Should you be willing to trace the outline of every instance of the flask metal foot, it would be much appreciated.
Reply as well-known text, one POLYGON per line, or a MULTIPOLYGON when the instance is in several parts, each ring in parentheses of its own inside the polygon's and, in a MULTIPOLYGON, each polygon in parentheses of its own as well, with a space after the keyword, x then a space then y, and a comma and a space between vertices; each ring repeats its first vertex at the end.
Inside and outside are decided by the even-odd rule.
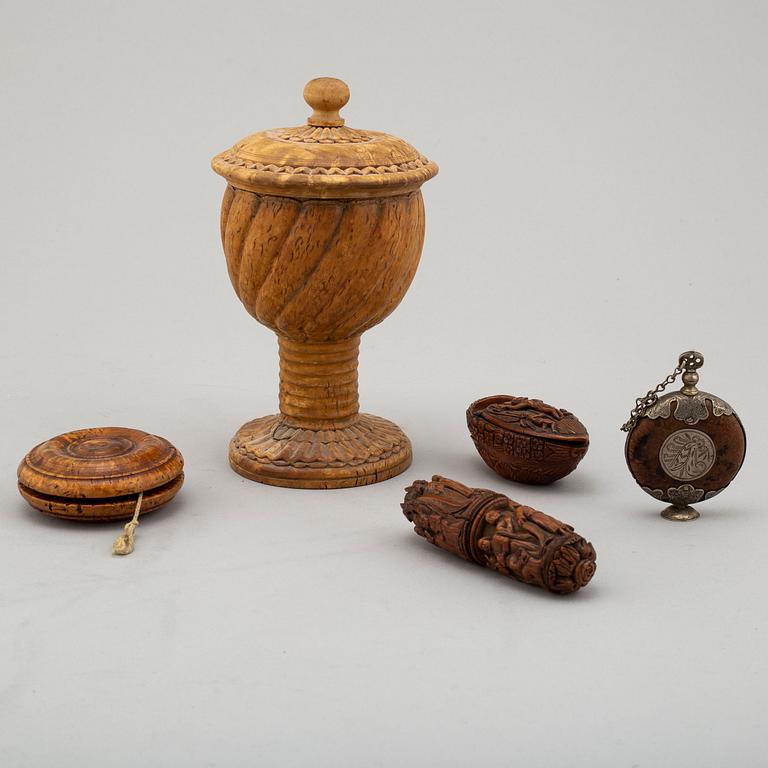
POLYGON ((689 521, 697 519, 700 516, 697 510, 692 507, 687 505, 683 506, 670 505, 660 513, 662 517, 668 520, 679 521, 689 521))

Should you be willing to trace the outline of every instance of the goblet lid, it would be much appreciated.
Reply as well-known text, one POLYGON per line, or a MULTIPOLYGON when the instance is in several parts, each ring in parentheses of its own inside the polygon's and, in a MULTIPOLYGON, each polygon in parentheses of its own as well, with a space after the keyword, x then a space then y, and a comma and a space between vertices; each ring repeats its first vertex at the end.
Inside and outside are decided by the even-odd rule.
POLYGON ((339 112, 349 99, 349 89, 343 81, 334 78, 322 77, 309 81, 304 89, 304 98, 313 111, 303 126, 268 130, 250 135, 211 160, 213 169, 235 187, 259 193, 302 198, 328 198, 337 199, 379 197, 403 194, 413 190, 437 174, 439 167, 402 139, 384 133, 347 127, 339 112))

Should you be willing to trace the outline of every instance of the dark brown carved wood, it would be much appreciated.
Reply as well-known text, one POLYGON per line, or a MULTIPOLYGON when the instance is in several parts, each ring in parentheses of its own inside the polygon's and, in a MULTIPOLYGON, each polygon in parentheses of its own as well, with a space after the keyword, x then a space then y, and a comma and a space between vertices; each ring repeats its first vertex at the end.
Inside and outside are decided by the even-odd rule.
POLYGON ((524 582, 560 594, 573 592, 590 582, 596 568, 595 548, 570 526, 530 507, 518 504, 504 495, 490 490, 468 487, 456 481, 436 475, 430 481, 418 480, 408 487, 402 509, 407 519, 414 523, 416 532, 432 544, 468 560, 524 582))
POLYGON ((536 399, 506 395, 496 395, 477 400, 469 406, 466 415, 469 430, 478 452, 489 467, 502 476, 517 482, 532 484, 547 484, 562 478, 574 470, 588 450, 589 436, 583 424, 569 411, 556 408, 536 399))
MULTIPOLYGON (((701 392, 691 397, 680 392, 663 396, 632 428, 625 443, 625 454, 628 466, 637 483, 648 493, 661 501, 669 502, 680 508, 712 498, 730 484, 742 465, 746 450, 746 438, 744 428, 738 416, 729 405, 713 395, 701 392)), ((684 516, 675 517, 672 511, 672 519, 690 519, 684 516)))

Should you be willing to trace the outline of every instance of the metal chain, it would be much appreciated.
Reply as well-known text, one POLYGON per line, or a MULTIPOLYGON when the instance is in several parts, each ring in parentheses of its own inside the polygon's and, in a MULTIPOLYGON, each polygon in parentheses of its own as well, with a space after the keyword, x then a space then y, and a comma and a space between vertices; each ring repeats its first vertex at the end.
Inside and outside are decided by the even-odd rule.
POLYGON ((654 388, 650 390, 642 397, 636 399, 635 407, 631 410, 629 419, 621 427, 622 431, 629 432, 637 422, 658 400, 658 395, 672 383, 686 370, 695 370, 703 365, 703 356, 696 352, 690 351, 680 355, 678 364, 672 372, 654 388))

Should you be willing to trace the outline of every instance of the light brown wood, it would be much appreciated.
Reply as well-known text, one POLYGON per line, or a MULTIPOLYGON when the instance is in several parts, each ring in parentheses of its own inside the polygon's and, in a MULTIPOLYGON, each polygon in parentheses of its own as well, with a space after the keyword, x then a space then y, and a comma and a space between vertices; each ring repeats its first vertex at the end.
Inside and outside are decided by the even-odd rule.
POLYGON ((313 111, 304 126, 273 129, 252 134, 212 159, 212 168, 236 187, 262 194, 276 194, 301 199, 346 199, 395 196, 416 190, 426 181, 437 174, 438 167, 404 140, 381 132, 346 127, 338 111, 349 99, 349 90, 344 82, 332 78, 318 78, 305 85, 304 96, 313 111))
POLYGON ((436 174, 438 168, 402 140, 383 134, 346 128, 338 112, 349 97, 345 84, 327 77, 308 83, 304 94, 313 111, 306 126, 254 134, 212 160, 214 169, 228 180, 221 211, 221 233, 230 281, 247 312, 278 335, 280 367, 280 414, 252 420, 240 429, 230 444, 230 464, 242 475, 268 484, 304 488, 337 488, 378 482, 402 472, 411 462, 411 444, 396 424, 358 411, 357 358, 361 334, 383 320, 403 299, 418 266, 424 238, 424 207, 419 185, 436 174))
POLYGON ((138 430, 119 427, 105 427, 79 430, 56 436, 35 447, 24 457, 18 469, 19 492, 32 506, 53 516, 79 520, 112 520, 132 517, 139 492, 143 494, 141 514, 158 508, 173 498, 183 484, 183 459, 179 451, 166 439, 138 430))
MULTIPOLYGON (((23 498, 33 507, 52 516, 70 520, 95 521, 105 521, 129 519, 133 516, 136 504, 137 494, 121 497, 89 499, 68 499, 64 497, 57 497, 39 493, 19 484, 19 490, 23 498)), ((163 506, 177 494, 184 482, 184 472, 161 487, 144 491, 140 511, 142 516, 163 506)))
POLYGON ((305 100, 313 109, 313 113, 307 120, 307 124, 312 126, 335 127, 344 125, 345 121, 340 115, 339 110, 349 101, 350 93, 346 84, 334 78, 320 77, 312 80, 306 84, 303 94, 305 100))

